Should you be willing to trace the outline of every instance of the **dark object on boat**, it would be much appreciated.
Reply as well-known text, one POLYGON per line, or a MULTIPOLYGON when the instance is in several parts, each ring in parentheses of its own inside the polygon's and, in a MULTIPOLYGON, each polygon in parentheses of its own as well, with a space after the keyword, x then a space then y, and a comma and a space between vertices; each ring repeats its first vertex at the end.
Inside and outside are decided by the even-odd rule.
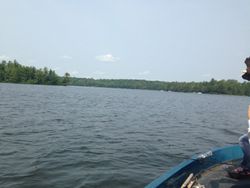
POLYGON ((231 170, 228 171, 228 173, 231 178, 240 179, 250 179, 250 171, 247 169, 245 169, 241 167, 236 167, 238 168, 235 168, 231 170))
POLYGON ((242 76, 243 79, 250 81, 250 57, 248 57, 247 59, 246 57, 245 63, 247 67, 246 71, 242 76))
POLYGON ((164 174, 146 186, 145 188, 179 188, 183 186, 194 188, 199 188, 203 187, 208 188, 236 188, 250 187, 250 179, 246 179, 240 180, 229 177, 228 172, 238 167, 243 156, 242 150, 238 145, 234 145, 213 150, 203 154, 194 156, 190 159, 183 162, 177 166, 168 171, 164 174), (188 179, 190 183, 186 183, 188 179), (190 187, 189 184, 193 184, 190 187))

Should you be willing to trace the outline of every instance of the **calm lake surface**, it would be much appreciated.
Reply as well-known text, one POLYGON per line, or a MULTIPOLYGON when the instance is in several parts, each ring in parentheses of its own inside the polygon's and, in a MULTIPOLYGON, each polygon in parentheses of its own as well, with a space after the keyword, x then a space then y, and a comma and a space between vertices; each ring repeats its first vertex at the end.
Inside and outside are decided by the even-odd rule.
POLYGON ((10 84, 0 84, 0 187, 9 188, 31 188, 35 187, 42 188, 113 188, 131 188, 144 186, 173 166, 195 154, 203 153, 213 148, 238 143, 238 137, 247 130, 247 110, 250 98, 237 96, 195 94, 139 90, 80 87, 45 86, 10 84))

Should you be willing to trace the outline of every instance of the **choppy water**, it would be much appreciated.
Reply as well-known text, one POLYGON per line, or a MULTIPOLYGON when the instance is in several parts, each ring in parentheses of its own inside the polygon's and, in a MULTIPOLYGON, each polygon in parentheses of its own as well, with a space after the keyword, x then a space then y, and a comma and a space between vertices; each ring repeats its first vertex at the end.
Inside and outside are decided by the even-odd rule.
POLYGON ((0 187, 9 188, 27 188, 31 187, 52 188, 85 188, 96 187, 107 188, 118 187, 125 188, 142 187, 173 166, 195 154, 204 152, 210 149, 238 142, 238 138, 247 128, 246 112, 250 101, 248 97, 217 95, 203 95, 154 91, 79 87, 43 86, 7 84, 0 84, 0 187))

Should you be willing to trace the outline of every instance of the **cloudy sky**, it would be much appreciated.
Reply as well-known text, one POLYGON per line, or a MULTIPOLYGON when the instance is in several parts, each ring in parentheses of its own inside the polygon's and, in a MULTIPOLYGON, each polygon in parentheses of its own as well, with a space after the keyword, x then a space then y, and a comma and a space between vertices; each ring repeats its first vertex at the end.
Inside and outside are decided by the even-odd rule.
POLYGON ((250 0, 244 0, 80 0, 0 0, 0 59, 16 59, 19 63, 39 68, 46 67, 54 69, 60 75, 69 72, 72 76, 81 77, 124 79, 138 79, 172 81, 201 81, 214 79, 233 79, 240 80, 241 70, 245 68, 244 63, 245 58, 250 56, 250 0))

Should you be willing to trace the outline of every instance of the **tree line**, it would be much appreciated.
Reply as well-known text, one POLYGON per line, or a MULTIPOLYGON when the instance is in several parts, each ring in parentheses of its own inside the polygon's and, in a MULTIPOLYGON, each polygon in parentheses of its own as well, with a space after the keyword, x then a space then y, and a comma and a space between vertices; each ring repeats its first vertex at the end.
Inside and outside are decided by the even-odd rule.
POLYGON ((69 73, 65 73, 64 77, 61 77, 56 74, 53 70, 46 68, 46 67, 42 69, 38 69, 34 67, 20 65, 16 60, 12 61, 8 61, 3 60, 0 64, 0 82, 15 83, 39 84, 50 85, 67 85, 69 81, 69 73))
POLYGON ((2 61, 0 64, 0 82, 15 83, 41 84, 50 85, 65 85, 86 86, 103 87, 118 88, 139 89, 158 90, 180 92, 197 92, 212 94, 220 94, 239 95, 243 95, 250 96, 250 82, 243 82, 241 83, 235 80, 219 80, 211 79, 210 81, 198 82, 174 82, 152 81, 141 80, 119 79, 104 79, 82 78, 78 78, 70 77, 70 73, 66 73, 63 77, 58 76, 53 70, 47 68, 39 69, 32 67, 28 66, 24 66, 20 64, 15 60, 13 61, 2 61))
POLYGON ((152 81, 140 80, 118 79, 103 79, 81 78, 71 78, 69 85, 88 86, 103 87, 120 88, 139 89, 158 90, 178 92, 193 92, 197 93, 218 94, 239 95, 243 95, 250 96, 250 83, 246 82, 241 83, 235 80, 219 80, 211 79, 210 81, 200 82, 174 82, 152 81))

